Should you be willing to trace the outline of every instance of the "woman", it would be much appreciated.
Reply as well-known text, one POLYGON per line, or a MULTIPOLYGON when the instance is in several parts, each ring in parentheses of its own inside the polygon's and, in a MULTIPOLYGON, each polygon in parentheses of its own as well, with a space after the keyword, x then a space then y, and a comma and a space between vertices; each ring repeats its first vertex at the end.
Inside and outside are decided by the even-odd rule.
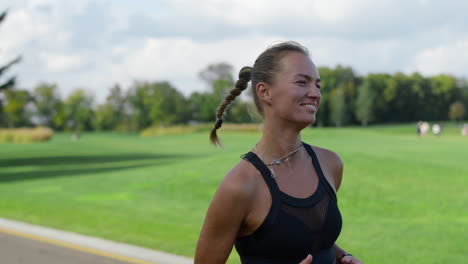
POLYGON ((225 177, 218 189, 208 210, 196 249, 195 264, 225 263, 234 244, 243 264, 298 264, 318 263, 322 264, 343 263, 358 264, 362 262, 338 246, 335 242, 341 230, 341 216, 337 206, 335 193, 339 189, 342 178, 343 165, 338 155, 331 151, 301 142, 300 132, 315 122, 317 110, 321 100, 319 75, 316 67, 310 58, 307 49, 294 42, 285 42, 270 47, 257 58, 253 67, 244 67, 240 72, 236 86, 219 106, 217 114, 218 119, 210 137, 212 143, 219 144, 217 129, 221 128, 225 109, 247 86, 248 81, 252 81, 254 101, 263 118, 263 134, 260 140, 225 177))

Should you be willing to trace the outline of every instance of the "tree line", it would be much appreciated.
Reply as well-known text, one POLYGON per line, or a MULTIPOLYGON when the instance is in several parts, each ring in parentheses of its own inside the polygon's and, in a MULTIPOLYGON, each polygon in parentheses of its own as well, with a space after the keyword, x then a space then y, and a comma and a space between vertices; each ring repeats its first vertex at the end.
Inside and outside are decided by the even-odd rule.
MULTIPOLYGON (((77 89, 66 98, 61 97, 58 86, 53 83, 41 83, 31 91, 16 87, 15 77, 10 77, 5 81, 0 83, 0 127, 27 127, 40 125, 59 130, 107 130, 136 131, 153 126, 165 126, 206 122, 214 122, 217 107, 226 94, 234 85, 233 67, 228 62, 209 65, 198 73, 210 89, 205 92, 195 92, 186 97, 170 83, 166 81, 156 82, 136 81, 126 89, 117 84, 111 88, 105 102, 96 104, 93 96, 84 89, 77 89)), ((376 123, 427 121, 464 120, 468 114, 464 107, 468 105, 468 81, 445 74, 427 77, 417 73, 407 75, 403 73, 388 74, 384 73, 372 73, 365 76, 358 76, 352 68, 338 65, 334 68, 320 67, 322 101, 318 112, 316 126, 339 126, 376 123)), ((261 121, 251 100, 237 100, 227 110, 227 121, 235 123, 249 123, 261 121)), ((19 62, 22 57, 18 56, 0 68, 0 78, 11 67, 19 62)), ((7 10, 0 14, 0 25, 6 16, 7 10)), ((251 97, 252 89, 246 95, 251 97)))
POLYGON ((466 114, 464 108, 468 103, 468 84, 467 80, 444 74, 427 77, 423 76, 417 72, 409 75, 402 73, 389 74, 385 73, 371 73, 365 76, 357 76, 351 67, 344 67, 338 66, 334 69, 326 68, 318 68, 322 81, 322 104, 318 114, 319 125, 326 125, 337 126, 353 124, 383 123, 410 122, 421 120, 433 121, 456 120, 463 120, 466 114))
MULTIPOLYGON (((211 88, 205 92, 194 92, 186 97, 168 81, 154 82, 136 81, 127 90, 116 84, 111 88, 105 101, 97 104, 94 102, 93 95, 83 89, 78 89, 65 98, 60 97, 58 85, 50 83, 41 83, 30 92, 13 86, 3 92, 0 101, 0 127, 19 127, 40 125, 50 127, 56 130, 107 130, 136 131, 153 126, 165 126, 206 122, 214 122, 217 107, 228 91, 234 86, 233 67, 225 62, 208 66, 200 72, 200 78, 211 88)), ((351 67, 336 66, 335 68, 319 67, 322 84, 321 90, 322 98, 321 105, 317 114, 317 126, 328 126, 365 125, 374 123, 415 122, 419 120, 436 121, 451 120, 462 120, 466 118, 465 107, 468 103, 468 81, 443 74, 425 77, 418 73, 407 75, 403 73, 388 74, 384 73, 372 73, 365 76, 358 76, 351 67)), ((236 123, 260 122, 256 113, 251 99, 251 88, 242 99, 237 99, 229 109, 226 115, 226 121, 236 123)))
MULTIPOLYGON (((77 89, 64 99, 60 96, 59 87, 52 83, 42 83, 38 85, 31 91, 11 86, 0 94, 0 127, 26 127, 39 125, 50 127, 56 130, 70 130, 74 131, 89 130, 106 130, 137 131, 152 126, 166 126, 202 122, 210 122, 215 120, 216 109, 225 92, 233 86, 232 66, 224 63, 211 65, 199 73, 201 77, 210 87, 208 92, 194 92, 187 98, 171 84, 167 81, 155 82, 136 81, 127 89, 123 89, 118 83, 111 88, 104 102, 96 104, 93 95, 83 89, 77 89)), ((229 115, 232 122, 243 123, 254 122, 248 111, 249 103, 238 101, 232 105, 229 111, 229 115)))

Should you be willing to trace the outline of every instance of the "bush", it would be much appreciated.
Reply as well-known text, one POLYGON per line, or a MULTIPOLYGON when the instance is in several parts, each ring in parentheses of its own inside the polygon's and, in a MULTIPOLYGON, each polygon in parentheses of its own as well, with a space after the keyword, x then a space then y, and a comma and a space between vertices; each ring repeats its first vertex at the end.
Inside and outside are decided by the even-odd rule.
POLYGON ((221 131, 227 131, 246 132, 261 132, 263 127, 263 125, 261 124, 250 123, 248 124, 223 124, 221 131))
MULTIPOLYGON (((210 123, 208 124, 185 125, 162 127, 150 127, 145 129, 141 131, 140 136, 143 137, 150 137, 166 135, 173 135, 188 134, 198 132, 204 132, 208 133, 212 128, 215 125, 210 123)), ((223 124, 220 130, 222 134, 222 130, 223 131, 248 132, 260 132, 262 128, 261 124, 227 124, 223 124)))
POLYGON ((51 139, 54 133, 52 129, 45 127, 39 127, 35 128, 29 128, 7 129, 0 129, 0 142, 5 143, 25 143, 42 142, 51 139))
POLYGON ((187 134, 201 131, 205 129, 207 130, 209 128, 205 125, 196 125, 184 126, 180 126, 158 127, 150 127, 145 129, 141 131, 140 136, 143 137, 149 137, 167 135, 172 135, 187 134))

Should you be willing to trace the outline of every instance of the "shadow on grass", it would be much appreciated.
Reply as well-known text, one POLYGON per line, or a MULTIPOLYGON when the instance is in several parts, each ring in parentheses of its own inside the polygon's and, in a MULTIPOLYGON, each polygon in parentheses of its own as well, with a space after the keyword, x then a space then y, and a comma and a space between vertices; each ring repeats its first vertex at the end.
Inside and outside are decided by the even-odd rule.
POLYGON ((139 154, 125 153, 127 154, 103 155, 89 155, 57 156, 35 157, 20 158, 8 159, 0 159, 0 167, 34 166, 46 166, 69 165, 94 164, 99 163, 109 163, 129 161, 140 160, 152 160, 185 158, 190 155, 168 155, 146 154, 139 154))
POLYGON ((5 167, 35 166, 40 168, 35 168, 30 171, 12 172, 0 172, 0 182, 10 182, 37 179, 57 177, 68 177, 70 176, 101 173, 152 166, 163 163, 166 164, 182 161, 190 156, 188 155, 153 155, 131 154, 122 154, 120 155, 71 156, 22 158, 18 159, 4 159, 0 160, 0 168, 5 167), (61 166, 60 165, 66 166, 73 165, 77 166, 70 168, 44 169, 47 166, 61 166), (139 162, 144 160, 144 163, 128 165, 117 164, 121 162, 139 162), (100 168, 97 164, 103 164, 100 168), (115 163, 115 165, 108 164, 115 163))

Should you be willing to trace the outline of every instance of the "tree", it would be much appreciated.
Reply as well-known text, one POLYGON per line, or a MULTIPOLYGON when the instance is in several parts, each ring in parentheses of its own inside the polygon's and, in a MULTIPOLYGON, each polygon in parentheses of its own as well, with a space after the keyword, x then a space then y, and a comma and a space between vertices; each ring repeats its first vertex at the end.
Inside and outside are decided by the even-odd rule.
MULTIPOLYGON (((15 86, 15 77, 9 77, 6 81, 0 82, 0 92, 4 91, 15 86)), ((2 76, 10 67, 11 67, 15 64, 19 63, 21 59, 21 57, 19 56, 9 62, 5 65, 4 66, 0 66, 0 80, 2 76)), ((3 116, 3 109, 4 101, 3 103, 1 96, 0 98, 0 125, 2 125, 3 121, 6 117, 3 116)), ((3 11, 5 12, 0 13, 0 25, 6 17, 7 15, 7 11, 3 11)))
MULTIPOLYGON (((112 108, 113 116, 112 121, 113 122, 109 123, 110 129, 118 129, 119 125, 122 125, 126 127, 129 120, 128 116, 126 113, 126 98, 119 84, 115 84, 111 89, 109 94, 106 99, 106 103, 112 108)), ((127 130, 129 129, 124 129, 127 130)))
MULTIPOLYGON (((212 122, 216 120, 216 112, 219 105, 226 95, 228 91, 234 87, 234 79, 232 74, 233 70, 232 66, 226 63, 210 64, 199 73, 200 78, 207 83, 210 88, 208 92, 198 93, 200 92, 195 92, 190 96, 189 100, 193 118, 198 121, 205 122, 212 122)), ((227 116, 230 121, 235 121, 230 119, 230 112, 235 103, 227 109, 227 116)), ((236 119, 248 120, 249 116, 242 117, 242 118, 237 115, 236 119)), ((238 114, 242 113, 238 110, 238 114)))
POLYGON ((199 72, 199 77, 204 81, 211 87, 216 81, 221 80, 226 80, 231 82, 232 84, 233 80, 233 66, 227 63, 223 62, 220 63, 208 65, 206 68, 199 72))
POLYGON ((432 96, 430 92, 430 84, 428 79, 424 77, 416 72, 409 76, 410 88, 409 98, 405 98, 406 101, 408 101, 404 110, 409 116, 409 121, 429 120, 433 120, 430 114, 432 106, 432 103, 427 103, 431 100, 433 100, 432 96))
POLYGON ((93 128, 100 131, 101 130, 109 130, 114 129, 117 122, 117 117, 115 113, 113 106, 109 103, 107 102, 102 104, 97 105, 97 106, 94 113, 94 117, 92 122, 93 124, 93 128))
POLYGON ((127 106, 125 96, 120 86, 121 85, 116 84, 110 89, 110 93, 106 98, 105 102, 96 106, 92 123, 94 129, 101 130, 119 130, 130 131, 130 117, 127 115, 125 110, 127 106))
POLYGON ((358 120, 361 122, 362 126, 367 126, 368 122, 372 121, 374 116, 373 115, 375 94, 370 85, 370 82, 366 79, 358 88, 358 95, 356 103, 355 113, 358 120))
POLYGON ((355 87, 356 77, 351 67, 345 67, 338 65, 333 69, 326 67, 321 67, 318 69, 321 79, 321 89, 320 89, 322 97, 321 103, 317 115, 317 123, 319 126, 332 124, 337 125, 337 121, 336 118, 340 115, 340 125, 344 125, 349 121, 355 121, 354 112, 355 112, 353 108, 355 104, 354 99, 356 91, 355 87), (344 107, 337 112, 336 107, 340 100, 344 103, 340 106, 344 107), (335 97, 337 95, 342 92, 343 99, 335 97), (336 92, 334 91, 341 88, 341 92, 336 92))
POLYGON ((67 124, 66 122, 66 126, 71 129, 77 134, 79 135, 81 131, 87 127, 91 123, 92 111, 93 97, 89 95, 82 89, 75 90, 65 101, 64 108, 67 124))
MULTIPOLYGON (((464 79, 459 79, 458 82, 458 88, 459 86, 461 96, 460 96, 464 106, 468 106, 468 80, 464 79)), ((467 113, 467 111, 465 111, 465 116, 467 113)))
POLYGON ((153 83, 150 88, 152 92, 151 98, 153 98, 152 103, 150 110, 150 117, 152 125, 168 125, 184 123, 188 121, 189 117, 189 109, 186 100, 183 95, 179 92, 167 82, 161 82, 159 83, 153 83))
POLYGON ((429 78, 431 94, 432 96, 430 103, 431 103, 431 117, 436 120, 440 120, 448 118, 446 113, 450 111, 450 107, 453 102, 460 100, 461 94, 461 90, 457 88, 457 81, 453 76, 441 74, 429 78))
POLYGON ((239 101, 235 101, 229 109, 228 119, 230 122, 237 123, 252 123, 254 120, 250 113, 250 109, 253 109, 254 105, 251 103, 239 101))
POLYGON ((129 114, 131 122, 128 126, 133 130, 139 130, 147 127, 151 125, 151 121, 149 117, 149 105, 151 102, 149 97, 150 97, 148 90, 148 83, 135 82, 128 90, 126 96, 129 107, 129 114))
POLYGON ((339 127, 345 124, 346 120, 346 107, 345 94, 343 85, 340 86, 340 87, 332 91, 330 95, 330 111, 331 109, 330 116, 331 121, 335 126, 339 127))
POLYGON ((465 113, 465 109, 463 103, 460 101, 458 101, 450 105, 449 118, 453 121, 459 121, 463 120, 465 113))
POLYGON ((29 117, 30 117, 26 107, 31 100, 29 93, 25 90, 10 90, 10 89, 5 92, 6 98, 6 105, 4 106, 4 110, 8 125, 10 128, 29 125, 30 123, 29 117))
POLYGON ((408 111, 411 107, 415 100, 411 93, 412 85, 411 79, 404 73, 395 73, 392 77, 387 83, 387 87, 384 91, 384 98, 389 107, 387 112, 386 121, 397 122, 406 122, 414 120, 414 113, 418 113, 419 109, 413 109, 412 111, 408 111))
POLYGON ((62 130, 66 129, 68 117, 67 116, 65 105, 65 104, 63 101, 59 101, 55 107, 55 114, 53 117, 53 127, 56 129, 62 130))
POLYGON ((45 126, 52 127, 54 126, 54 117, 57 113, 61 101, 58 93, 58 89, 56 84, 52 84, 42 83, 35 88, 33 92, 33 103, 35 107, 36 112, 35 117, 38 118, 40 124, 45 126))
POLYGON ((129 90, 127 97, 130 107, 131 107, 130 114, 135 123, 137 129, 142 129, 153 125, 160 126, 182 123, 184 123, 188 121, 190 117, 190 110, 186 100, 183 95, 167 82, 155 82, 151 83, 147 82, 136 82, 129 90))
MULTIPOLYGON (((21 56, 18 56, 5 65, 4 66, 0 66, 0 77, 12 66, 15 64, 19 63, 21 59, 21 56)), ((15 77, 9 77, 5 82, 1 83, 0 84, 0 91, 5 90, 9 88, 14 86, 15 82, 15 77)), ((2 12, 4 13, 0 13, 0 25, 6 17, 7 15, 7 11, 2 12)))
POLYGON ((326 67, 319 67, 318 69, 321 79, 321 86, 320 90, 322 98, 319 108, 316 115, 318 120, 316 122, 318 126, 325 126, 330 124, 330 109, 329 102, 330 104, 329 96, 332 90, 336 88, 337 82, 335 74, 333 69, 326 67))
POLYGON ((195 92, 190 95, 189 99, 189 103, 192 114, 192 118, 197 121, 204 122, 214 122, 216 119, 216 110, 220 102, 219 98, 215 97, 212 93, 203 93, 195 92))

